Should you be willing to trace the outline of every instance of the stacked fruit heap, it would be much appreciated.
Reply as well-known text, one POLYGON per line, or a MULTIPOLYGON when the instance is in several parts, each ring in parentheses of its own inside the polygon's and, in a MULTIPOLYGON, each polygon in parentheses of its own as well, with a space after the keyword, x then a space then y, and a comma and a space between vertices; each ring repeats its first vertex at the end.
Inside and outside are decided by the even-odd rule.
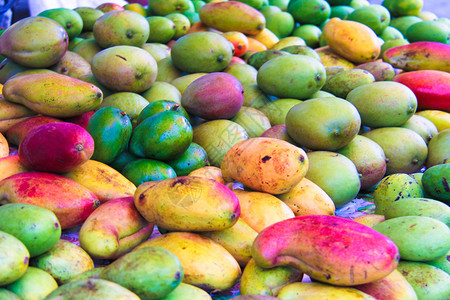
POLYGON ((2 96, 0 100, 0 204, 0 274, 0 299, 212 299, 209 293, 229 291, 239 281, 242 299, 448 299, 450 293, 449 256, 450 244, 450 73, 449 20, 421 10, 422 0, 385 0, 383 5, 370 5, 366 0, 188 1, 149 0, 148 10, 136 3, 122 7, 108 2, 96 8, 52 9, 16 22, 0 36, 2 96), (371 193, 376 211, 352 220, 336 216, 336 210, 345 206, 361 192, 371 193), (79 231, 79 246, 60 237, 68 230, 79 231), (161 235, 152 235, 156 225, 161 235))

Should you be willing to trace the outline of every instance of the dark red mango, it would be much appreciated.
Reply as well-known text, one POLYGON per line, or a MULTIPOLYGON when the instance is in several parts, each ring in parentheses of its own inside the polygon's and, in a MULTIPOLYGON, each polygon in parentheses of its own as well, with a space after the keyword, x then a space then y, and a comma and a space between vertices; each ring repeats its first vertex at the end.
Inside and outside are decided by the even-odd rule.
POLYGON ((65 122, 68 122, 76 124, 86 129, 88 123, 90 119, 95 112, 96 111, 92 110, 70 118, 64 119, 65 122))
POLYGON ((405 85, 411 89, 417 97, 418 105, 418 110, 440 110, 450 112, 450 73, 442 71, 432 70, 423 70, 419 71, 415 71, 402 73, 394 77, 393 81, 401 83, 405 85))

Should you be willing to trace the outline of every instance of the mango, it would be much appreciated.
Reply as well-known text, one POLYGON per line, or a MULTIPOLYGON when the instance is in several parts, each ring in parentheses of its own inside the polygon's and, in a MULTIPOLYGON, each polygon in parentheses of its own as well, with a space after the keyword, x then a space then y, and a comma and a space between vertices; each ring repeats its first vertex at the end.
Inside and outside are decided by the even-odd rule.
POLYGON ((372 300, 377 299, 363 292, 351 287, 342 287, 334 286, 322 283, 314 282, 298 282, 287 285, 280 290, 277 296, 279 299, 286 300, 303 299, 307 300, 318 299, 351 299, 372 300))
POLYGON ((47 209, 37 206, 26 204, 13 203, 1 206, 0 207, 0 219, 2 219, 2 223, 0 225, 0 230, 13 235, 21 241, 27 248, 31 257, 39 255, 51 249, 57 242, 61 235, 61 227, 54 213, 47 209))
POLYGON ((3 33, 0 38, 0 55, 12 60, 17 63, 24 66, 34 68, 46 68, 58 62, 67 50, 69 42, 69 38, 67 33, 63 27, 55 21, 49 18, 38 16, 33 16, 22 19, 16 22, 3 33))
POLYGON ((448 299, 448 295, 450 294, 450 275, 440 269, 422 262, 415 262, 401 261, 398 266, 398 269, 401 273, 411 285, 416 293, 418 299, 432 299, 441 300, 448 299))
POLYGON ((136 209, 133 202, 133 197, 125 197, 108 201, 95 210, 85 221, 80 230, 79 236, 80 246, 89 253, 92 257, 100 259, 114 259, 128 252, 149 237, 153 230, 153 224, 149 224, 139 213, 136 209))
POLYGON ((221 164, 221 168, 224 179, 230 181, 234 179, 255 190, 273 194, 280 194, 288 191, 304 177, 307 171, 309 163, 306 153, 301 149, 287 142, 278 139, 257 137, 242 141, 234 145, 225 155, 221 164))
POLYGON ((450 127, 448 130, 444 130, 440 132, 435 136, 431 139, 428 145, 428 154, 426 164, 427 168, 450 161, 450 145, 449 141, 450 133, 450 127))
POLYGON ((64 284, 47 296, 47 300, 55 300, 65 298, 73 300, 94 299, 100 299, 123 300, 121 299, 137 300, 141 299, 137 295, 120 285, 107 280, 97 279, 85 279, 83 280, 75 281, 70 283, 64 284))
POLYGON ((71 279, 68 283, 79 280, 90 279, 98 279, 100 274, 102 271, 106 266, 98 266, 77 275, 71 279))
POLYGON ((349 92, 359 86, 375 82, 375 77, 368 71, 354 68, 356 69, 345 70, 336 74, 336 75, 329 77, 322 88, 323 91, 326 91, 331 93, 337 97, 346 98, 349 92))
POLYGON ((285 55, 289 55, 289 52, 280 50, 273 50, 269 49, 269 50, 260 51, 255 53, 248 57, 247 61, 247 65, 248 64, 259 70, 263 64, 272 59, 279 56, 285 55))
POLYGON ((260 267, 256 264, 254 259, 251 259, 244 269, 240 282, 240 295, 258 295, 273 296, 277 295, 282 288, 287 285, 294 282, 301 281, 304 274, 293 268, 285 266, 281 266, 268 269, 260 267))
POLYGON ((93 85, 77 79, 64 75, 56 73, 45 73, 41 74, 35 74, 22 76, 13 78, 6 83, 3 88, 3 97, 8 101, 15 103, 21 104, 38 113, 53 117, 72 117, 97 108, 101 103, 103 99, 103 95, 100 89, 93 85))
POLYGON ((19 146, 22 141, 29 132, 36 127, 44 124, 56 122, 61 122, 61 120, 55 118, 44 116, 32 116, 16 124, 10 128, 6 132, 5 136, 10 143, 19 146))
POLYGON ((7 289, 13 292, 17 295, 22 299, 46 299, 44 298, 59 287, 55 279, 48 273, 38 268, 34 267, 28 267, 24 275, 14 282, 6 286, 7 289))
POLYGON ((333 51, 354 63, 363 63, 373 61, 379 56, 381 50, 380 46, 381 46, 377 36, 371 28, 359 22, 347 20, 342 20, 336 17, 330 19, 323 28, 322 33, 326 42, 333 51))
POLYGON ((191 143, 186 151, 178 157, 173 160, 167 162, 168 165, 170 165, 178 176, 186 176, 190 174, 190 172, 203 167, 209 164, 206 151, 199 145, 195 143, 191 143))
POLYGON ((50 173, 38 172, 25 172, 10 176, 0 182, 0 202, 5 203, 19 203, 30 204, 46 208, 52 211, 57 217, 62 229, 73 227, 81 224, 94 210, 99 204, 97 197, 86 188, 74 181, 58 175, 50 173))
POLYGON ((16 294, 4 288, 0 288, 0 295, 1 299, 8 300, 21 300, 16 294))
POLYGON ((221 169, 217 167, 211 166, 205 166, 203 167, 195 170, 189 173, 188 176, 193 176, 204 177, 206 178, 215 180, 219 182, 219 183, 226 184, 226 182, 223 178, 222 176, 221 169))
POLYGON ((15 281, 24 275, 29 265, 30 254, 25 245, 18 239, 12 235, 6 232, 0 231, 0 256, 2 263, 0 266, 0 286, 6 285, 15 281))
POLYGON ((205 291, 199 288, 192 285, 181 282, 174 290, 165 296, 161 298, 158 299, 163 300, 174 300, 191 299, 206 300, 210 300, 212 299, 210 295, 205 291))
POLYGON ((62 58, 58 61, 58 63, 52 66, 51 69, 58 73, 79 79, 92 73, 90 63, 80 55, 74 52, 70 51, 66 51, 62 58))
POLYGON ((150 88, 141 94, 146 100, 150 103, 162 100, 171 101, 181 104, 181 94, 179 90, 173 84, 165 82, 159 81, 155 81, 150 88))
POLYGON ((81 41, 70 50, 78 54, 91 64, 92 64, 93 57, 99 52, 103 49, 97 44, 96 40, 92 37, 93 38, 88 38, 81 41))
POLYGON ((428 119, 434 123, 438 130, 440 132, 450 128, 450 113, 444 111, 438 110, 424 110, 416 113, 416 114, 424 117, 428 119))
POLYGON ((327 195, 325 191, 316 184, 307 178, 304 178, 288 192, 277 196, 280 199, 291 208, 295 216, 308 215, 334 215, 335 211, 335 206, 333 200, 327 195))
POLYGON ((278 124, 280 125, 275 125, 273 126, 262 134, 261 137, 276 138, 286 141, 296 146, 296 142, 287 134, 286 125, 284 124, 278 124))
POLYGON ((156 81, 166 82, 170 83, 177 78, 182 76, 182 71, 179 70, 174 64, 171 57, 167 57, 157 62, 158 71, 157 74, 156 81))
POLYGON ((130 196, 133 196, 136 189, 136 186, 122 174, 106 164, 93 160, 88 160, 83 164, 66 173, 62 173, 61 175, 76 182, 77 182, 92 192, 98 199, 102 203, 113 199, 130 196))
POLYGON ((232 31, 238 31, 248 35, 255 35, 262 31, 265 27, 265 18, 263 14, 256 9, 240 1, 227 1, 223 2, 215 2, 206 4, 200 9, 199 14, 200 20, 207 26, 223 32, 232 31))
POLYGON ((44 124, 33 129, 28 133, 22 141, 19 147, 19 157, 21 162, 28 168, 38 171, 60 173, 69 171, 82 164, 91 158, 94 151, 94 141, 91 135, 85 129, 78 125, 66 122, 56 122, 44 124), (58 143, 53 142, 58 140, 58 143))
POLYGON ((240 295, 233 298, 231 299, 234 300, 275 300, 280 299, 275 297, 270 296, 258 295, 240 295))
POLYGON ((395 218, 403 216, 419 216, 430 217, 438 220, 442 222, 448 226, 450 226, 450 207, 442 202, 436 200, 424 198, 402 198, 393 202, 386 207, 385 214, 386 218, 389 219, 395 218))
POLYGON ((134 202, 138 210, 147 221, 154 224, 169 230, 178 231, 215 231, 229 228, 235 224, 240 215, 240 207, 238 199, 229 188, 215 180, 192 176, 185 176, 156 181, 143 183, 141 191, 135 191, 134 202))
POLYGON ((435 259, 430 261, 426 261, 425 263, 429 264, 438 268, 444 271, 448 274, 450 274, 450 259, 449 261, 450 255, 450 249, 446 254, 435 259))
POLYGON ((449 185, 450 177, 450 164, 447 163, 443 164, 439 164, 427 169, 424 173, 422 180, 423 189, 435 199, 439 200, 447 204, 450 204, 450 189, 449 185))
POLYGON ((145 247, 131 252, 114 261, 101 271, 99 278, 115 282, 137 294, 142 299, 158 299, 165 296, 178 286, 183 279, 184 273, 182 264, 175 254, 170 251, 160 247, 145 247))
POLYGON ((330 46, 323 46, 325 47, 316 48, 315 51, 319 54, 322 64, 326 67, 331 67, 338 66, 342 68, 344 70, 348 70, 354 68, 355 66, 353 63, 348 60, 331 49, 330 46))
POLYGON ((187 87, 193 82, 203 76, 208 74, 209 73, 199 72, 200 73, 195 73, 183 75, 181 77, 181 75, 171 81, 171 84, 176 87, 178 91, 182 94, 183 94, 187 87))
POLYGON ((250 138, 259 137, 267 130, 271 128, 271 123, 267 116, 261 111, 254 108, 248 107, 243 106, 235 116, 231 120, 242 126, 246 131, 249 135, 250 138))
POLYGON ((373 61, 355 66, 354 69, 361 69, 365 70, 369 72, 374 76, 376 82, 377 81, 389 81, 393 79, 396 74, 395 73, 394 67, 390 64, 382 61, 373 61))
POLYGON ((32 266, 37 267, 49 273, 59 284, 63 284, 69 281, 77 275, 94 268, 94 263, 91 257, 80 247, 66 240, 60 239, 52 249, 38 256, 31 259, 30 264, 32 266))
POLYGON ((268 117, 270 122, 272 126, 283 124, 283 126, 286 122, 286 117, 290 109, 294 106, 302 102, 301 100, 295 99, 286 98, 284 99, 278 99, 268 102, 258 109, 262 112, 268 117))
POLYGON ((429 120, 419 115, 414 114, 408 121, 404 123, 401 127, 410 129, 414 131, 420 135, 428 145, 429 142, 432 138, 433 137, 438 134, 438 131, 436 126, 429 120))
POLYGON ((389 274, 396 268, 400 257, 397 247, 392 240, 371 228, 353 221, 335 216, 318 215, 296 217, 273 224, 260 232, 253 245, 252 251, 253 257, 258 265, 265 268, 280 266, 291 266, 305 273, 315 280, 336 285, 348 286, 366 283, 381 279, 389 274), (334 245, 330 249, 330 242, 334 245))
POLYGON ((81 34, 83 27, 83 20, 79 14, 75 11, 71 9, 67 8, 61 8, 47 9, 39 13, 38 16, 46 17, 51 19, 57 22, 62 26, 63 26, 66 31, 70 40, 81 34))
POLYGON ((32 116, 36 115, 37 113, 23 105, 14 103, 7 101, 1 94, 0 99, 0 133, 5 134, 9 128, 22 121, 32 116))
POLYGON ((352 220, 372 228, 373 226, 386 220, 385 216, 384 215, 374 214, 367 214, 356 217, 352 220))
POLYGON ((189 284, 199 287, 209 292, 214 290, 217 291, 223 291, 232 287, 241 275, 241 270, 238 263, 228 251, 220 245, 210 239, 194 233, 186 232, 171 232, 148 240, 137 247, 134 251, 144 248, 157 246, 162 247, 174 253, 180 259, 184 272, 183 282, 189 284))
POLYGON ((27 168, 21 163, 18 155, 10 155, 5 157, 0 158, 0 181, 12 175, 16 174, 31 171, 27 168))

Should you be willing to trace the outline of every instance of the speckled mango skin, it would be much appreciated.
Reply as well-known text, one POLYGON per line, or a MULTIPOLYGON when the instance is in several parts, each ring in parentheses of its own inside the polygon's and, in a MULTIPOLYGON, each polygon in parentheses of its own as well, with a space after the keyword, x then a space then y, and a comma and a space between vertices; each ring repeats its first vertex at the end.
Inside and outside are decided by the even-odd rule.
POLYGON ((260 232, 253 245, 252 254, 255 261, 259 266, 268 268, 278 266, 290 266, 298 269, 318 281, 341 286, 351 286, 376 281, 388 275, 397 267, 399 258, 399 250, 392 240, 370 228, 354 221, 334 216, 322 215, 309 215, 296 217, 273 224, 260 232))

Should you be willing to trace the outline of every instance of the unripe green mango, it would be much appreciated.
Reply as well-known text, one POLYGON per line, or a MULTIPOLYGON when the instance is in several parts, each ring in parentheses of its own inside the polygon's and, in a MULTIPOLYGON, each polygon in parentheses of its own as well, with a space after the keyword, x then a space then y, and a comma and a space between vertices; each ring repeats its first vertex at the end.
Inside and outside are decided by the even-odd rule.
POLYGON ((69 282, 78 281, 76 280, 94 279, 98 279, 100 274, 102 271, 106 266, 99 266, 84 272, 72 278, 69 282))
POLYGON ((436 165, 426 170, 422 178, 422 183, 425 191, 435 199, 439 200, 449 205, 450 203, 450 163, 436 165))
POLYGON ((159 247, 144 247, 146 248, 137 249, 119 258, 103 269, 98 278, 115 282, 137 294, 142 299, 158 299, 165 296, 177 287, 183 279, 184 275, 183 267, 177 256, 169 250, 159 247))
POLYGON ((49 18, 60 24, 66 31, 70 40, 77 36, 82 32, 83 26, 83 20, 79 14, 75 10, 67 8, 59 7, 61 8, 48 9, 41 12, 37 15, 40 16, 49 18))
POLYGON ((72 117, 96 109, 101 103, 103 99, 103 94, 99 88, 93 85, 77 79, 64 75, 56 73, 44 73, 42 74, 35 74, 22 76, 13 78, 7 81, 3 87, 3 97, 8 101, 21 104, 41 114, 54 117, 72 117))
POLYGON ((258 137, 262 135, 267 129, 271 128, 271 124, 269 120, 265 114, 259 110, 249 107, 243 106, 235 116, 231 120, 242 126, 248 134, 250 138, 258 137))
POLYGON ((270 50, 265 50, 257 52, 253 54, 247 59, 247 63, 255 68, 255 69, 259 70, 260 67, 266 62, 276 57, 284 55, 289 55, 289 52, 280 50, 272 50, 268 49, 270 50))
POLYGON ((179 70, 174 64, 171 57, 167 57, 157 62, 158 71, 157 74, 156 81, 166 82, 170 83, 177 78, 182 76, 182 71, 179 70))
POLYGON ((8 28, 0 37, 0 55, 12 60, 21 65, 34 68, 46 68, 58 62, 67 50, 69 42, 69 38, 65 29, 57 22, 49 18, 38 16, 31 16, 18 21, 8 28))
POLYGON ((435 259, 430 261, 426 261, 426 263, 436 267, 444 271, 448 274, 450 274, 450 259, 449 261, 450 254, 450 250, 445 254, 435 259))
POLYGON ((180 104, 181 98, 181 94, 179 90, 172 84, 168 83, 169 82, 155 81, 150 88, 141 94, 146 100, 150 103, 162 100, 168 101, 172 101, 180 104))
POLYGON ((381 222, 372 228, 388 237, 396 244, 399 249, 401 258, 405 260, 416 261, 423 261, 432 260, 445 254, 450 248, 450 228, 442 222, 433 218, 421 216, 401 216, 381 222))
POLYGON ((263 93, 261 89, 260 90, 258 86, 255 82, 255 84, 243 84, 244 94, 244 99, 243 106, 247 106, 259 109, 266 104, 271 101, 270 97, 267 95, 263 93))
POLYGON ((329 77, 322 88, 324 91, 332 93, 335 97, 346 98, 349 92, 358 87, 362 85, 371 83, 375 82, 375 78, 369 71, 358 69, 351 69, 342 71, 333 76, 329 77))
POLYGON ((202 289, 186 283, 181 282, 174 290, 165 296, 161 298, 158 299, 161 300, 182 300, 187 299, 206 300, 210 300, 212 299, 210 295, 205 291, 202 289))
POLYGON ((104 14, 101 10, 91 7, 78 7, 74 9, 80 16, 81 16, 83 25, 82 31, 85 32, 91 32, 95 23, 95 22, 98 18, 104 14))
POLYGON ((15 75, 21 72, 29 70, 28 69, 28 68, 18 64, 9 59, 4 59, 0 64, 0 84, 5 84, 6 81, 15 75))
POLYGON ((2 286, 13 282, 20 278, 26 271, 28 267, 29 263, 30 256, 29 252, 24 244, 18 239, 12 235, 6 232, 0 231, 0 259, 2 263, 0 265, 0 286, 2 286))
POLYGON ((450 129, 447 129, 440 132, 431 139, 428 145, 428 154, 426 163, 426 167, 429 168, 435 165, 441 164, 450 161, 450 129))
POLYGON ((290 109, 294 106, 302 102, 301 100, 295 99, 286 98, 284 99, 278 99, 269 102, 263 105, 259 110, 265 114, 269 119, 272 126, 283 124, 285 124, 287 115, 290 109))
POLYGON ((9 290, 13 292, 17 295, 22 299, 43 299, 52 292, 58 288, 58 285, 54 278, 47 272, 38 268, 32 267, 28 267, 24 275, 17 280, 6 287, 9 290))
POLYGON ((50 274, 59 284, 63 284, 69 281, 77 275, 94 268, 94 262, 87 252, 80 247, 66 240, 60 239, 54 247, 45 253, 33 258, 30 262, 30 265, 42 269, 50 274))
POLYGON ((102 49, 97 43, 94 38, 88 38, 90 39, 85 39, 74 46, 71 50, 72 51, 80 55, 81 56, 91 64, 92 60, 95 55, 96 54, 102 50, 102 49))
POLYGON ((0 288, 0 299, 5 300, 21 300, 16 294, 4 288, 0 288))
POLYGON ((438 220, 444 223, 448 226, 450 226, 450 207, 442 202, 436 200, 424 198, 402 198, 395 201, 388 205, 385 211, 385 215, 386 219, 390 219, 403 216, 419 216, 430 217, 438 220))
POLYGON ((182 154, 174 159, 166 162, 171 166, 177 175, 178 176, 185 176, 189 175, 193 171, 203 167, 210 164, 209 163, 206 151, 199 145, 192 142, 189 146, 187 150, 182 154))
POLYGON ((414 114, 408 121, 404 123, 401 127, 410 129, 414 131, 420 135, 424 140, 427 144, 428 144, 433 137, 438 134, 438 130, 436 126, 436 125, 426 118, 422 116, 414 114))
POLYGON ((130 300, 141 300, 138 296, 129 290, 116 283, 110 281, 99 279, 82 279, 84 280, 79 280, 68 283, 61 286, 46 297, 46 300, 53 300, 66 299, 75 300, 98 299, 121 300, 125 299, 130 300))
POLYGON ((61 227, 57 218, 53 212, 45 208, 33 205, 21 203, 11 203, 6 205, 0 206, 0 218, 3 222, 0 222, 0 230, 13 235, 21 241, 27 248, 31 257, 39 255, 51 249, 57 242, 61 235, 61 227))

